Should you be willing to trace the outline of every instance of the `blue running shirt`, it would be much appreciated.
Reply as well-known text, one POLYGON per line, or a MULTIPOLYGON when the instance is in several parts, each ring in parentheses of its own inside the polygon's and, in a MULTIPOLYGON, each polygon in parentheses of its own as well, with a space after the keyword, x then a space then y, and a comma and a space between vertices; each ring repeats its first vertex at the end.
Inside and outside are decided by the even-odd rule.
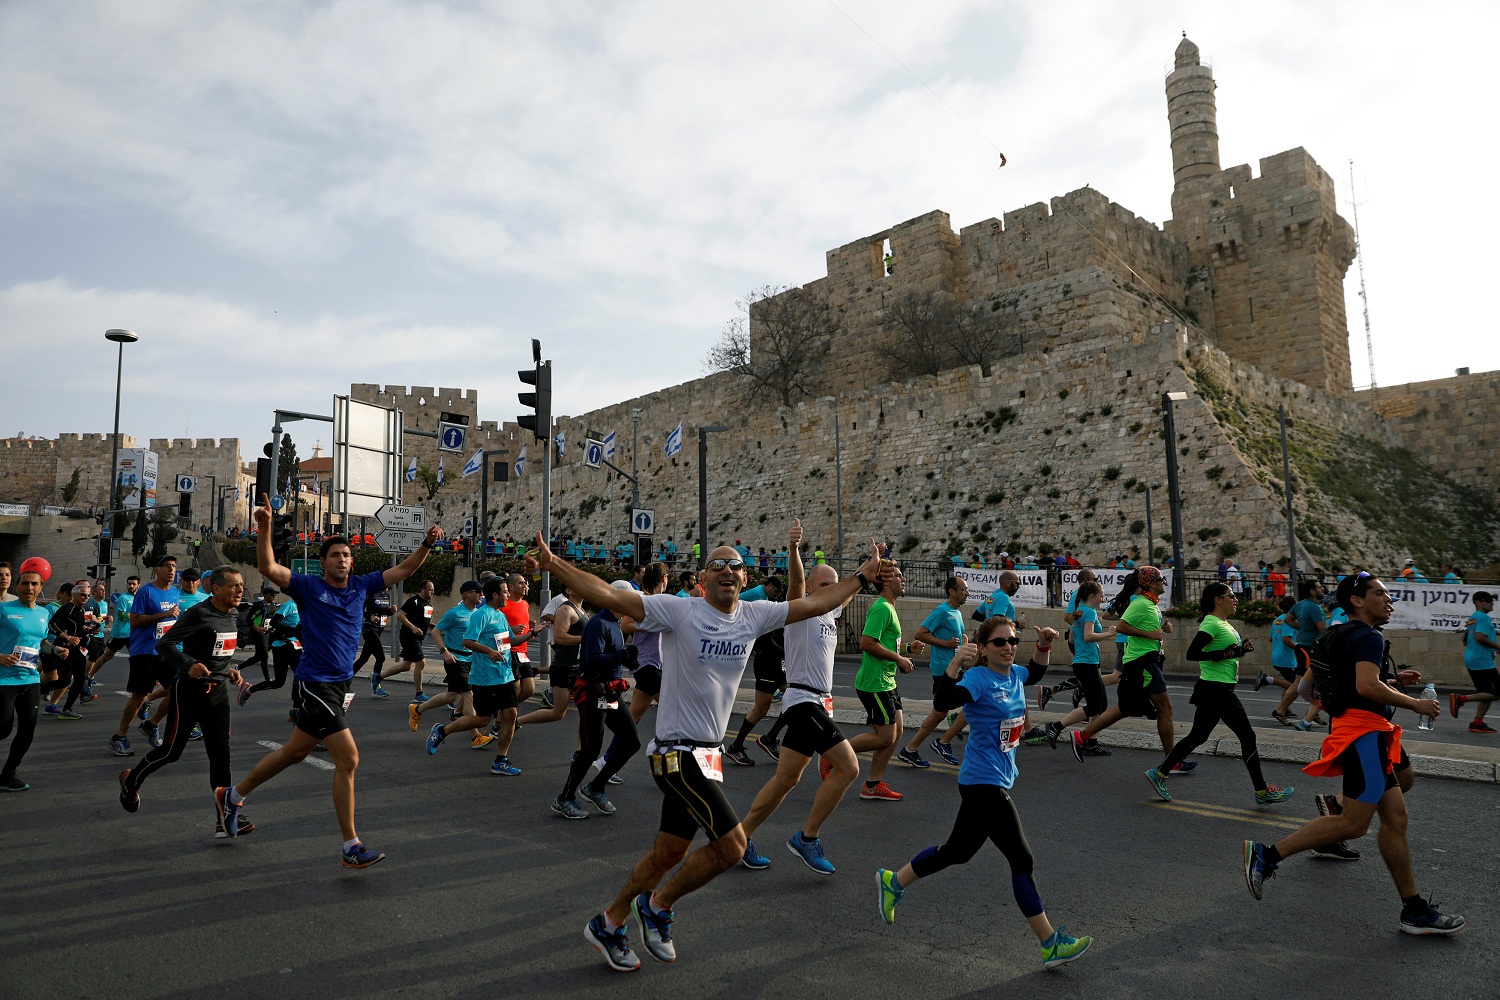
POLYGON ((958 683, 971 695, 973 701, 963 707, 970 727, 970 735, 958 778, 959 784, 996 785, 1009 789, 1016 779, 1015 750, 1024 728, 1026 709, 1024 685, 1030 674, 1026 667, 1015 665, 1005 676, 985 666, 976 666, 967 671, 958 683))
POLYGON ((345 588, 335 588, 319 577, 294 574, 284 592, 296 602, 301 616, 304 650, 295 672, 295 679, 306 682, 336 683, 351 680, 364 622, 364 605, 368 596, 385 590, 382 570, 350 577, 345 588))

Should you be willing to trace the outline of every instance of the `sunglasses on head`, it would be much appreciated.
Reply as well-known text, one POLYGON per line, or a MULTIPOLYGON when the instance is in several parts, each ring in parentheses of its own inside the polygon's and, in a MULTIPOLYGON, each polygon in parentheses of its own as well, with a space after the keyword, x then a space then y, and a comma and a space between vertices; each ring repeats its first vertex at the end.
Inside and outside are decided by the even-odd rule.
POLYGON ((744 561, 737 559, 726 560, 721 558, 709 560, 706 564, 706 569, 710 571, 721 571, 727 568, 731 570, 738 570, 743 569, 745 565, 744 561))
POLYGON ((999 637, 988 640, 986 644, 998 647, 1012 646, 1013 647, 1018 646, 1022 640, 1019 636, 1014 636, 1010 637, 999 637))

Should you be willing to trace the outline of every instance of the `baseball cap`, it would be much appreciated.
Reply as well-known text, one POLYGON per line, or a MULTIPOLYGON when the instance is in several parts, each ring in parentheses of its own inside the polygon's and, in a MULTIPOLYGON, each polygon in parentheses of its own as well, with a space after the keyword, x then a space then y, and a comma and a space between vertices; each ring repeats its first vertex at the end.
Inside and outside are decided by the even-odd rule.
POLYGON ((629 581, 627 580, 616 580, 611 582, 611 587, 623 590, 634 590, 629 581))
POLYGON ((477 581, 471 580, 463 583, 460 588, 460 594, 471 592, 482 592, 481 586, 477 581))
POLYGON ((1481 591, 1473 593, 1473 601, 1489 601, 1493 602, 1496 599, 1494 594, 1488 592, 1481 591))
POLYGON ((1415 565, 1415 561, 1412 557, 1405 560, 1404 565, 1411 566, 1415 565))

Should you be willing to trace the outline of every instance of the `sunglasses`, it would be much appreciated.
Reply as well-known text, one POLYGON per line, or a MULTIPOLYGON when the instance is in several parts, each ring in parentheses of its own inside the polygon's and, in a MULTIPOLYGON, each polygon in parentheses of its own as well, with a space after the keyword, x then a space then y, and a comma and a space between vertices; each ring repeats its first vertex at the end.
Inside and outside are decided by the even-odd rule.
POLYGON ((1022 641, 1019 636, 1014 636, 1010 637, 998 637, 987 641, 986 645, 991 645, 1002 648, 1006 646, 1018 646, 1022 641))
POLYGON ((706 569, 710 571, 721 571, 727 568, 731 570, 737 571, 744 568, 745 564, 743 560, 737 559, 728 560, 719 558, 709 560, 706 564, 706 569))

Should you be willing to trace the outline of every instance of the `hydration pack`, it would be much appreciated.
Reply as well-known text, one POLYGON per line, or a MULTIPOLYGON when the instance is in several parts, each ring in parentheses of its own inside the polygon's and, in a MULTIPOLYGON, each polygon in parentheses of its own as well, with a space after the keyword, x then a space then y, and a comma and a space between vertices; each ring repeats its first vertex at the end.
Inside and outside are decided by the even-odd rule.
POLYGON ((1325 710, 1332 716, 1340 715, 1348 706, 1352 692, 1345 691, 1335 672, 1336 660, 1341 654, 1344 637, 1358 622, 1343 622, 1325 628, 1311 647, 1309 658, 1309 668, 1317 696, 1325 710))

